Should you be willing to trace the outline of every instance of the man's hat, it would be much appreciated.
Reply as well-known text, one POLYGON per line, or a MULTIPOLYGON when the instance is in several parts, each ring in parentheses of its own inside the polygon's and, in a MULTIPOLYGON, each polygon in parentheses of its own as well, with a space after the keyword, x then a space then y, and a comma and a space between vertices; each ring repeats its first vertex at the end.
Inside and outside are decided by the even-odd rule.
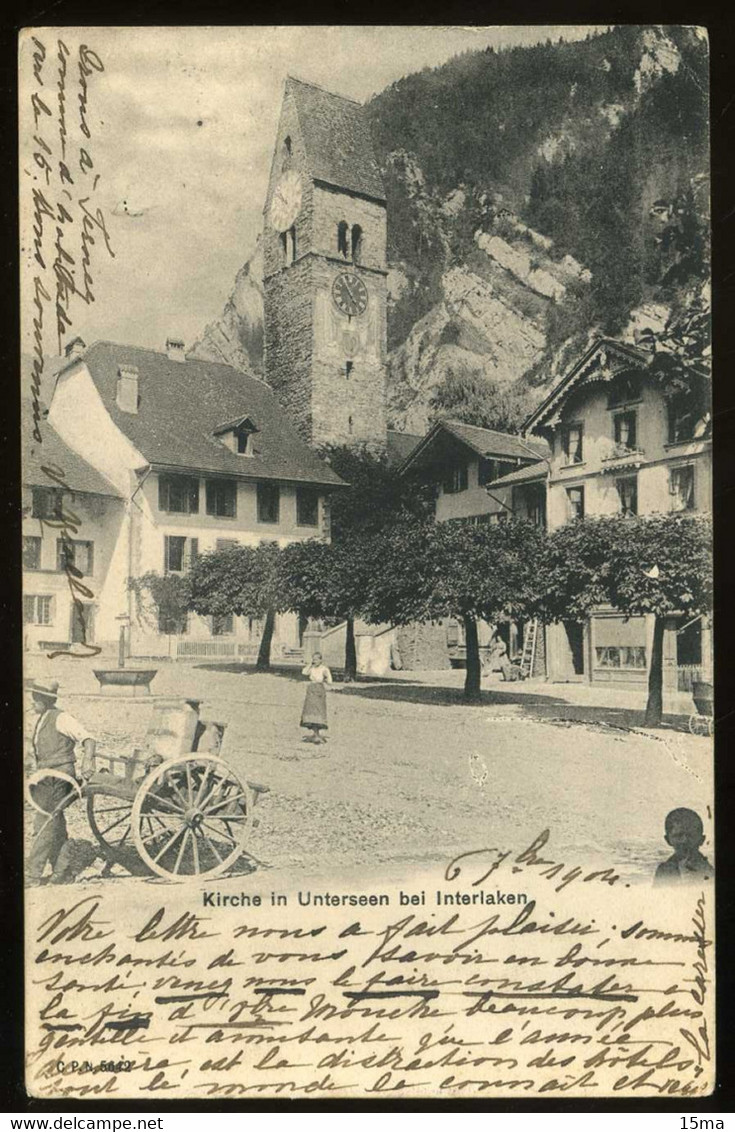
POLYGON ((58 681, 51 681, 42 682, 40 681, 33 681, 30 686, 30 691, 32 695, 46 698, 52 700, 56 700, 58 696, 59 686, 58 681))

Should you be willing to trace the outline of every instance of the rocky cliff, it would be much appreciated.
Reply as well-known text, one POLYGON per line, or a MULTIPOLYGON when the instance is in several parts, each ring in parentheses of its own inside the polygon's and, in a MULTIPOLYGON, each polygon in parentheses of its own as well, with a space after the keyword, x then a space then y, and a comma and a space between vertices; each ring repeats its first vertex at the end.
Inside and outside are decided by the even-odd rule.
MULTIPOLYGON (((384 173, 388 205, 389 290, 388 323, 390 425, 401 430, 421 433, 435 416, 444 414, 493 427, 514 428, 595 332, 634 338, 640 330, 659 328, 707 275, 707 44, 697 28, 624 27, 573 43, 471 53, 398 81, 368 104, 375 145, 384 173)), ((262 293, 259 249, 239 273, 223 315, 204 330, 195 352, 262 373, 262 293)))

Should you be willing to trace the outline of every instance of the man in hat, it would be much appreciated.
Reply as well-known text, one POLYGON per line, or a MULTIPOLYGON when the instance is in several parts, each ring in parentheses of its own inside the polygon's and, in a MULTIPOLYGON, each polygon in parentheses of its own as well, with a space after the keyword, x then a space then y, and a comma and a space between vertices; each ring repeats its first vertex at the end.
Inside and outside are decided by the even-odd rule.
MULTIPOLYGON (((48 769, 62 772, 76 779, 75 747, 82 744, 81 778, 88 779, 94 772, 95 742, 85 727, 70 715, 57 707, 59 684, 55 681, 34 681, 30 689, 33 708, 38 717, 33 733, 32 746, 36 770, 48 769)), ((62 850, 69 839, 62 804, 72 789, 63 779, 51 777, 41 780, 34 790, 34 799, 42 812, 36 814, 34 822, 34 842, 28 858, 27 870, 30 883, 40 883, 47 862, 51 864, 54 882, 61 882, 68 879, 64 868, 62 850), (62 867, 58 868, 60 854, 62 867)))

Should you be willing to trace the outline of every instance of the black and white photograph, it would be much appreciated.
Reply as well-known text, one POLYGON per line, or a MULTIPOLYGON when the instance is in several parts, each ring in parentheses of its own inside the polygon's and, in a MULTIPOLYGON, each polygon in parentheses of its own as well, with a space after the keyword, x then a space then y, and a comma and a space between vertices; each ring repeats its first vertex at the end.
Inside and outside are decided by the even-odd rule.
POLYGON ((506 26, 26 27, 19 39, 24 795, 27 1093, 50 1100, 421 1099, 708 1097, 714 1086, 714 729, 710 291, 709 35, 703 26, 506 26))

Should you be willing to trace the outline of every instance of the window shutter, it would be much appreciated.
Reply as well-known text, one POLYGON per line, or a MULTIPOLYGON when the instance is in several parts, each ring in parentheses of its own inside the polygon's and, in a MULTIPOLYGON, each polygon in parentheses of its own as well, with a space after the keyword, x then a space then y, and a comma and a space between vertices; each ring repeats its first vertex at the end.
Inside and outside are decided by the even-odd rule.
POLYGON ((158 506, 159 510, 168 510, 168 482, 164 477, 159 475, 158 482, 158 506))
POLYGON ((189 480, 189 513, 198 513, 199 509, 199 482, 195 479, 189 480))
POLYGON ((196 561, 198 556, 198 538, 193 538, 189 540, 189 561, 188 565, 190 569, 196 561))
POLYGON ((90 577, 94 572, 94 543, 91 541, 87 541, 87 565, 86 572, 90 577))
POLYGON ((164 536, 164 560, 163 571, 166 575, 169 571, 169 536, 164 536))

